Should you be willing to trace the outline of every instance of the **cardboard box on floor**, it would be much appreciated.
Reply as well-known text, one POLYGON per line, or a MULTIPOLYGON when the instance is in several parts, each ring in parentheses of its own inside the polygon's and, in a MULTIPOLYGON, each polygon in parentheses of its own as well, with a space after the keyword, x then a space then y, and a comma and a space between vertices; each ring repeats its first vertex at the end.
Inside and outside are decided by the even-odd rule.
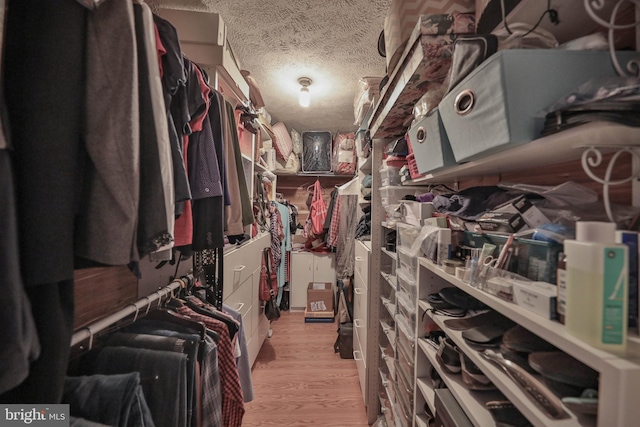
POLYGON ((321 312, 331 312, 333 315, 334 305, 334 299, 332 283, 328 282, 311 282, 308 284, 307 295, 307 303, 306 312, 310 313, 321 312))

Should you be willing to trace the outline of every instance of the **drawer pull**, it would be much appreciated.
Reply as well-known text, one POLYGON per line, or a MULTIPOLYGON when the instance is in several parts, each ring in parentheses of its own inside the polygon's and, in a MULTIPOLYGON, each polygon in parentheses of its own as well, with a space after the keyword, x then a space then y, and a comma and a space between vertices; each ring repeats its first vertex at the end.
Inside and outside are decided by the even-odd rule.
POLYGON ((425 142, 427 134, 425 128, 423 127, 419 127, 417 132, 416 134, 417 142, 420 143, 420 144, 425 142))
POLYGON ((361 288, 355 287, 354 289, 354 293, 357 295, 363 295, 364 293, 361 288))
POLYGON ((246 267, 245 265, 239 265, 234 268, 234 272, 239 272, 243 271, 246 267))
POLYGON ((475 105, 476 96, 474 92, 468 89, 459 93, 456 97, 454 103, 455 110, 457 114, 462 116, 467 114, 471 112, 475 105))
POLYGON ((237 311, 241 311, 245 304, 246 303, 240 302, 238 305, 237 309, 236 309, 237 311))
POLYGON ((364 359, 360 356, 359 358, 358 355, 359 353, 361 356, 361 352, 359 351, 353 351, 353 355, 355 360, 357 361, 361 361, 364 359))

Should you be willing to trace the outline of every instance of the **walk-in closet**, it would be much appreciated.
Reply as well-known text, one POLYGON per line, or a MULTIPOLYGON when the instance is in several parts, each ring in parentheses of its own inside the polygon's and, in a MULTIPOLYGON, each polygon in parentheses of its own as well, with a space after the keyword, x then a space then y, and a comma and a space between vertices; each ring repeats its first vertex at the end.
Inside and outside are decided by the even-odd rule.
POLYGON ((0 0, 0 290, 6 301, 0 315, 0 425, 95 427, 235 427, 304 426, 333 427, 629 427, 640 420, 640 185, 640 0, 352 0, 348 1, 120 0, 0 0))

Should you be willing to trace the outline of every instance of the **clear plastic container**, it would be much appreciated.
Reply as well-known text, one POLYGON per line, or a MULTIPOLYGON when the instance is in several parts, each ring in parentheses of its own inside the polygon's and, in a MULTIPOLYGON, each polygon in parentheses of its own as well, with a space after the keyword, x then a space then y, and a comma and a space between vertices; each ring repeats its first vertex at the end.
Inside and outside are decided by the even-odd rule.
POLYGON ((405 248, 410 249, 418 237, 422 228, 411 225, 402 223, 397 223, 396 227, 397 229, 397 246, 401 246, 405 248))
POLYGON ((425 188, 416 186, 383 186, 379 188, 380 193, 382 206, 386 206, 392 204, 398 204, 400 200, 404 197, 408 195, 414 196, 425 192, 425 188))
POLYGON ((415 330, 417 317, 415 308, 413 303, 409 300, 408 295, 403 291, 398 291, 397 295, 398 307, 398 312, 403 315, 408 324, 412 331, 415 330))
POLYGON ((410 272, 407 271, 402 268, 397 269, 397 281, 399 288, 406 293, 412 303, 415 303, 417 296, 417 285, 415 277, 411 276, 410 272))
POLYGON ((380 174, 381 182, 381 186, 397 186, 401 185, 401 181, 400 168, 391 167, 389 166, 385 166, 379 170, 380 174))
POLYGON ((418 257, 414 255, 405 248, 401 247, 397 247, 396 251, 398 258, 399 263, 399 267, 407 272, 413 278, 417 277, 418 257))

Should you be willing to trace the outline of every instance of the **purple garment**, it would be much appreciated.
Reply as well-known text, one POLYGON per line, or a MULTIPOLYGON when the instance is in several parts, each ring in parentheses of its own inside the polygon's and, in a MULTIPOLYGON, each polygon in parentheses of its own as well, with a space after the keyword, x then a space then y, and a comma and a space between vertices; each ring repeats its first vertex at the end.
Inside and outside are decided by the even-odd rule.
POLYGON ((435 196, 430 192, 426 193, 416 196, 416 201, 423 203, 432 202, 435 196))

